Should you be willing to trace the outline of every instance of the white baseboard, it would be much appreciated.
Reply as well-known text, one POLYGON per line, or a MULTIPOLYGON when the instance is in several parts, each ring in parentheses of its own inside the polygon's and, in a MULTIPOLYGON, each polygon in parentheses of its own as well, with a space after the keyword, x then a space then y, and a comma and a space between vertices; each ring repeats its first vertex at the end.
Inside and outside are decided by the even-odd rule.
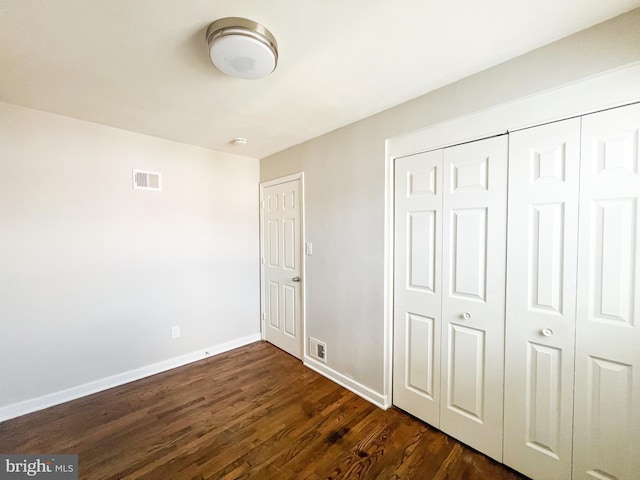
POLYGON ((382 409, 387 410, 391 405, 388 396, 383 395, 336 371, 329 367, 325 364, 309 356, 305 356, 303 361, 304 365, 347 389, 358 395, 366 400, 382 409))
POLYGON ((156 363, 91 382, 67 389, 5 406, 0 408, 0 422, 73 400, 118 386, 172 369, 261 340, 260 332, 230 341, 156 363))

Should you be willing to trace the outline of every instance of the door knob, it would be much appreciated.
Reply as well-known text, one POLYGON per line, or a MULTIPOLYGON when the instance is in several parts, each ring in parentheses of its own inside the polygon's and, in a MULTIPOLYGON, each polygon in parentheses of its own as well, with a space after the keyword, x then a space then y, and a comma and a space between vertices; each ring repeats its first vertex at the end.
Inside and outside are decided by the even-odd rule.
POLYGON ((293 282, 300 282, 300 277, 298 276, 294 277, 292 279, 293 282))
POLYGON ((543 328, 541 332, 543 336, 549 337, 553 335, 554 333, 552 329, 548 328, 543 328))
POLYGON ((462 314, 462 318, 466 320, 471 319, 471 314, 468 312, 466 312, 462 314))

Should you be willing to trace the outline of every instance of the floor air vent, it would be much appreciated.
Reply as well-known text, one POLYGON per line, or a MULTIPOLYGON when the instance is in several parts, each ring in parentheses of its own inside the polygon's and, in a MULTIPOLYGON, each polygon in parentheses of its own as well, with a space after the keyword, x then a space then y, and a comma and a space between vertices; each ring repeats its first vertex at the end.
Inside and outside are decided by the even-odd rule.
POLYGON ((133 169, 133 189, 154 190, 161 190, 161 173, 133 169))
POLYGON ((326 363, 326 344, 312 337, 309 337, 309 355, 314 358, 323 362, 326 363))

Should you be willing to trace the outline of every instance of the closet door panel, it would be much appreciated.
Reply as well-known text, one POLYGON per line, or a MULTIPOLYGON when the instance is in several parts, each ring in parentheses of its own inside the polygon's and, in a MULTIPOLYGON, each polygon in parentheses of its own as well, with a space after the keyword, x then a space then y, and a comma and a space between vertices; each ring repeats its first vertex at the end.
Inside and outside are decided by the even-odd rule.
POLYGON ((507 136, 502 136, 444 149, 443 201, 442 348, 442 381, 440 429, 497 460, 502 461, 504 313, 506 240, 507 136))
POLYGON ((504 463, 533 478, 571 479, 574 360, 580 145, 580 119, 572 119, 511 133, 509 141, 509 181, 505 377, 504 463))
POLYGON ((434 426, 439 427, 440 377, 441 282, 442 194, 442 150, 397 159, 395 166, 395 239, 394 320, 394 358, 393 401, 395 405, 434 426))
POLYGON ((583 117, 578 274, 578 299, 576 347, 574 458, 574 479, 636 479, 640 470, 640 457, 636 451, 640 441, 640 329, 637 321, 640 308, 640 224, 638 210, 640 195, 639 154, 640 105, 633 105, 583 117))

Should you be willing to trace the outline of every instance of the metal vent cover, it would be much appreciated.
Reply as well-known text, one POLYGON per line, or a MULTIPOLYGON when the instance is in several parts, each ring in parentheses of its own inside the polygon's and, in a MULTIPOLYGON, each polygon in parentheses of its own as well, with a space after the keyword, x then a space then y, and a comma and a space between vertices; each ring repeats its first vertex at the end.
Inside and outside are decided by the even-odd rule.
POLYGON ((161 173, 155 172, 133 169, 133 189, 152 190, 162 190, 161 173))

